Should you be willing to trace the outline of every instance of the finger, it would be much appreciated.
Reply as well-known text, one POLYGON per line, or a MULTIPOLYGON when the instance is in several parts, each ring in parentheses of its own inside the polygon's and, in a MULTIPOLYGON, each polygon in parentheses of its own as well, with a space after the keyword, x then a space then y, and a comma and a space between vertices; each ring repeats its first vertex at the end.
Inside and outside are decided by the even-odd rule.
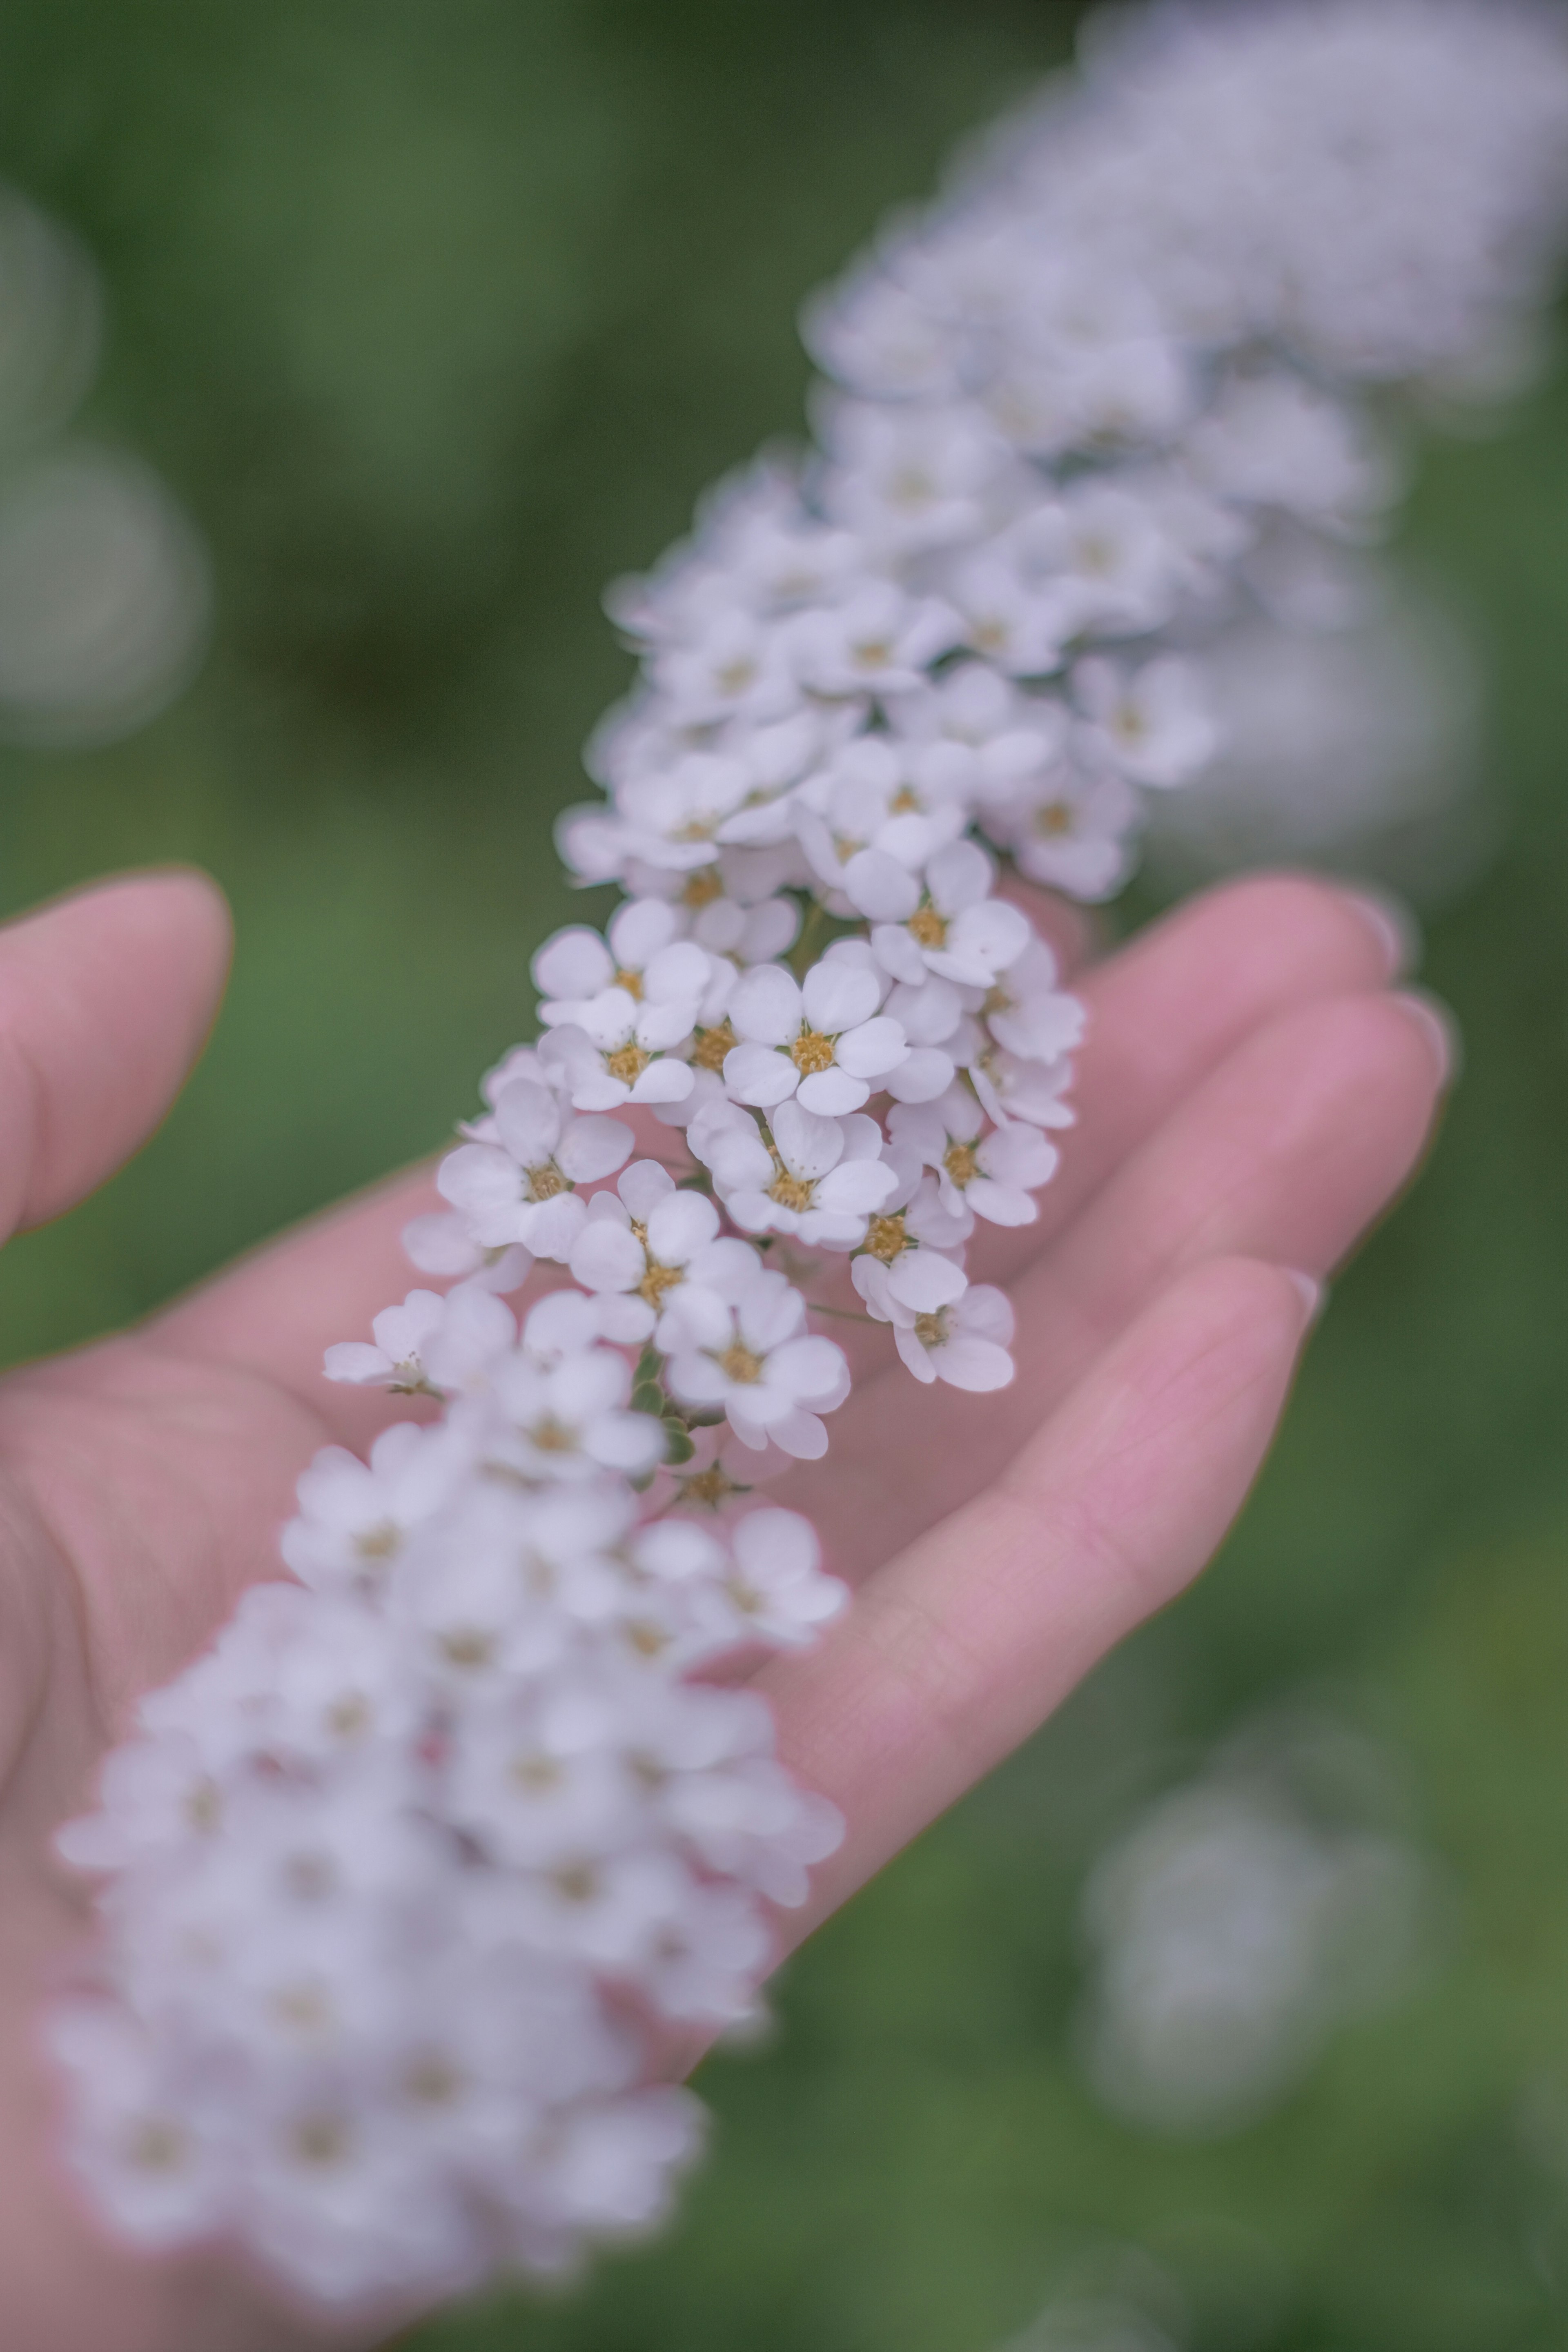
POLYGON ((216 886, 196 873, 123 877, 29 915, 0 931, 0 1238, 58 1215, 89 1193, 144 1141, 167 1110, 205 1042, 226 977, 230 949, 228 912, 216 886))
POLYGON ((1078 1123, 1063 1139, 1062 1165, 1041 1199, 1037 1223, 1011 1232, 982 1229, 972 1254, 973 1279, 1004 1282, 1064 1227, 1132 1149, 1161 1124, 1174 1105, 1250 1033, 1289 1009, 1325 998, 1386 988, 1401 971, 1409 949, 1394 911, 1373 897, 1302 876, 1279 874, 1228 884, 1187 901, 1074 983, 1089 1017, 1072 1097, 1078 1123))
POLYGON ((1207 1561, 1244 1499, 1277 1424, 1310 1309, 1299 1276, 1250 1260, 1213 1260, 1183 1276, 1124 1334, 992 1490, 930 1532, 873 1580, 815 1654, 773 1664, 758 1680, 774 1705, 781 1754, 803 1784, 827 1796, 847 1816, 847 1842, 816 1874, 806 1912, 784 1923, 792 1938, 805 1934, 1025 1738, 1111 1646, 1176 1594, 1207 1561))
POLYGON ((1018 1319, 1016 1379, 1007 1390, 982 1397, 914 1383, 900 1363, 865 1380, 836 1418, 830 1455, 778 1494, 815 1517, 846 1573, 864 1575, 920 1529, 933 1509, 950 1510, 999 1473, 1080 1370, 1183 1268, 1206 1256, 1246 1255, 1326 1274, 1405 1181, 1427 1139, 1447 1061, 1426 1007, 1401 997, 1334 998, 1270 1024, 1244 1043, 1112 1176, 1075 1223, 1011 1286, 1018 1319))

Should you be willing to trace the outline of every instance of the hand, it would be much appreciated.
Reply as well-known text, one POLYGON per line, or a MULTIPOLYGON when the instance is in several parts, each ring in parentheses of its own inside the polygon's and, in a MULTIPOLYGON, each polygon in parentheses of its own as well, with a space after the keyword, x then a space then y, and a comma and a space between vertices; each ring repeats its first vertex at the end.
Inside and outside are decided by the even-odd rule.
MULTIPOLYGON (((855 1333, 861 1379, 832 1425, 829 1455, 769 1492, 815 1517, 833 1568, 862 1587, 855 1607, 814 1654, 764 1668, 787 1760, 847 1814, 847 1843, 820 1871, 803 1934, 1035 1727, 1110 1646, 1187 1583, 1217 1545, 1263 1459, 1310 1318, 1310 1292, 1411 1172, 1447 1073, 1441 1024, 1417 1001, 1393 994, 1394 943, 1363 901, 1319 883, 1289 877, 1247 881, 1193 902, 1075 981, 1092 1018, 1063 1166, 1032 1228, 988 1236, 972 1271, 1011 1286, 1019 1306, 1018 1380, 997 1397, 917 1388, 876 1331, 855 1333)), ((286 2321, 254 2285, 214 2258, 148 2263, 100 2238, 55 2163, 51 2087, 35 2031, 51 1970, 84 1930, 85 1895, 51 1856, 51 1831, 87 1801, 96 1764, 145 1689, 167 1680, 215 1634, 247 1582, 279 1573, 275 1539, 300 1469, 322 1442, 363 1446, 399 1404, 324 1381, 321 1353, 410 1286, 400 1228, 434 1200, 427 1171, 395 1181, 283 1239, 135 1330, 0 1383, 0 2256, 9 2339, 36 2352, 240 2352, 340 2338, 286 2321)), ((227 920, 209 885, 184 875, 116 882, 0 931, 0 1232, 57 1216, 109 1175, 162 1117, 205 1035, 227 963, 227 920)))

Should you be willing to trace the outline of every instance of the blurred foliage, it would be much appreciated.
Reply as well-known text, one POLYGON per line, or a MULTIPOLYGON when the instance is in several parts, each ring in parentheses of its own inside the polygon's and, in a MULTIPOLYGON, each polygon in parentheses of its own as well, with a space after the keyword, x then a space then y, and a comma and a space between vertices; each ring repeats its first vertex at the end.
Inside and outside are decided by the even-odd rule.
MULTIPOLYGON (((1511 809, 1505 848, 1478 885, 1431 920, 1426 977, 1459 1011, 1469 1063, 1429 1172, 1337 1290, 1282 1442, 1240 1530, 1204 1587, 1113 1663, 1018 1760, 891 1870, 789 1970, 778 2045, 705 2070, 720 2145, 671 2237, 560 2298, 506 2298, 422 2330, 425 2351, 983 2352, 1028 2323, 1075 2246, 1110 2238, 1150 2248, 1190 2290, 1194 2352, 1526 2352, 1568 2343, 1568 383, 1555 382, 1506 436, 1431 452, 1405 543, 1467 603, 1489 662, 1491 779, 1511 809), (1423 1835, 1447 1872, 1453 1932, 1405 2003, 1343 2033, 1302 2091, 1238 2139, 1173 2146, 1110 2121, 1070 2062, 1076 1895, 1102 1840, 1249 1705, 1311 1683, 1341 1689, 1410 1759, 1423 1835)), ((1077 8, 1021 0, 338 0, 233 11, 190 0, 22 0, 0 16, 0 171, 83 235, 106 273, 111 342, 86 427, 158 462, 211 539, 220 596, 217 647, 184 703, 132 742, 84 755, 0 754, 0 900, 8 910, 120 864, 197 859, 230 890, 240 930, 233 992, 205 1066, 151 1150, 86 1210, 7 1251, 0 1275, 6 1358, 64 1343, 146 1307, 281 1221, 440 1141, 481 1066, 526 1026, 528 951, 567 906, 548 839, 552 810, 581 793, 576 747, 626 672, 596 603, 605 578, 657 554, 707 480, 801 416, 795 308, 894 202, 927 188, 945 148, 1067 51, 1077 8)))

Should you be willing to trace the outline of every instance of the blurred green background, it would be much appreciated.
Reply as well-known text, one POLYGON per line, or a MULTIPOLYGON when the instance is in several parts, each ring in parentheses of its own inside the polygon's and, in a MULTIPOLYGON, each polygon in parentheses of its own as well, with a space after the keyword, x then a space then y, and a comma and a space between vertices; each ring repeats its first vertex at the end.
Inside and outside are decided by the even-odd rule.
MULTIPOLYGON (((1536 393, 1509 435, 1429 452, 1404 542, 1468 607, 1490 671, 1488 766, 1511 809, 1505 848, 1479 882, 1430 920, 1426 975, 1462 1020, 1468 1064, 1428 1174, 1336 1289, 1282 1442, 1242 1527, 1205 1586, 1114 1663, 1016 1762, 889 1872, 787 1972, 777 2042, 706 2068, 718 2145, 670 2236, 560 2298, 506 2297, 421 2330, 424 2351, 962 2352, 1068 2339, 1033 2324, 1084 2248, 1118 2242, 1151 2252, 1186 2296, 1175 2339, 1207 2352, 1519 2352, 1568 2342, 1568 382, 1536 393), (1083 1971, 1074 1915, 1094 1854, 1247 1712, 1303 1690, 1323 1692, 1404 1759, 1413 1831, 1443 1879, 1447 1926, 1404 1999, 1345 2028, 1265 2119, 1229 2137, 1184 2142, 1116 2122, 1088 2090, 1070 2047, 1083 1971)), ((949 143, 1067 53, 1079 10, 1032 0, 14 0, 0 15, 0 172, 87 239, 110 295, 108 360, 83 425, 153 460, 208 536, 219 604, 213 655, 181 704, 129 742, 85 754, 0 752, 0 896, 7 911, 120 864, 191 858, 219 876, 239 921, 234 989, 207 1062, 155 1144, 95 1202, 0 1263, 0 1331, 10 1360, 140 1312, 261 1234, 442 1139, 484 1065, 526 1027, 529 950, 566 910, 548 822, 582 788, 576 748, 627 671, 597 606, 605 579, 657 555, 711 477, 798 423, 805 378, 795 310, 893 202, 925 191, 949 143)))

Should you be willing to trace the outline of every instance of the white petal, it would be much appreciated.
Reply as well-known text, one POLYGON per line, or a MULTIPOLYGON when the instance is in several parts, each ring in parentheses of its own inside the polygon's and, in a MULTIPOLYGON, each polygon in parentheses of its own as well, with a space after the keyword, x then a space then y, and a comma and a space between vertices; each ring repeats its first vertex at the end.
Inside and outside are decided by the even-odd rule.
POLYGON ((795 1101, 780 1104, 772 1123, 775 1143, 792 1175, 807 1180, 819 1178, 837 1166, 844 1152, 845 1138, 835 1118, 815 1114, 795 1101))
POLYGON ((573 1244, 568 1261, 574 1277, 590 1290, 616 1292, 633 1290, 643 1279, 647 1269, 646 1251, 628 1230, 612 1220, 589 1215, 573 1244))
POLYGON ((872 931, 870 943, 879 961, 894 980, 913 985, 922 982, 928 974, 925 960, 908 930, 900 923, 877 924, 872 931))
POLYGON ((838 883, 859 913, 876 922, 901 923, 913 913, 920 901, 919 883, 904 866, 882 850, 868 849, 858 852, 846 864, 838 883))
POLYGON ((1012 1227, 1032 1223, 1038 1216, 1037 1204, 1028 1193, 982 1176, 973 1181, 964 1189, 963 1199, 974 1214, 1000 1226, 1012 1227))
POLYGON ((495 1111, 498 1130, 503 1146, 522 1167, 543 1164, 552 1157, 562 1131, 561 1113, 554 1097, 544 1087, 528 1079, 516 1079, 504 1086, 496 1096, 495 1111))
POLYGON ((644 1224, 658 1205, 675 1192, 675 1181, 668 1170, 657 1160, 641 1160, 632 1162, 624 1171, 617 1181, 616 1193, 629 1216, 644 1224))
POLYGON ((952 1083, 955 1069, 951 1055, 936 1047, 922 1047, 911 1050, 904 1061, 886 1076, 884 1088, 899 1103, 916 1104, 936 1100, 952 1083))
POLYGON ((855 1112, 868 1100, 871 1090, 867 1083, 837 1066, 802 1078, 795 1099, 807 1111, 819 1116, 829 1117, 855 1112))
POLYGON ((1005 1292, 994 1286, 981 1284, 969 1289, 957 1321, 957 1328, 1005 1347, 1011 1345, 1016 1330, 1016 1313, 1011 1300, 1005 1292))
POLYGON ((809 1334, 789 1340, 771 1353, 768 1364, 768 1385, 791 1399, 819 1409, 831 1409, 827 1401, 837 1402, 848 1391, 848 1370, 842 1349, 820 1335, 809 1334))
MULTIPOLYGON (((797 1408, 770 1423, 765 1433, 759 1433, 758 1440, 745 1435, 745 1442, 755 1444, 763 1436, 783 1452, 799 1460, 820 1460, 827 1451, 827 1433, 823 1423, 816 1414, 797 1408)), ((746 1434, 738 1428, 737 1434, 746 1434)))
POLYGON ((912 1325, 895 1325, 894 1336, 899 1353, 905 1365, 923 1384, 933 1384, 936 1379, 936 1371, 930 1352, 916 1337, 912 1325))
POLYGON ((939 1378, 950 1384, 970 1392, 990 1392, 1009 1385, 1015 1375, 1014 1362, 1006 1349, 988 1339, 958 1332, 946 1343, 931 1352, 930 1360, 939 1378))
POLYGON ((644 976, 645 997, 651 1003, 667 1003, 687 999, 700 999, 709 985, 710 960, 702 948, 689 942, 678 942, 662 950, 650 960, 644 976))
POLYGON ((801 991, 805 1020, 812 1029, 833 1036, 869 1022, 878 1010, 881 991, 874 975, 866 966, 839 960, 825 960, 814 965, 805 976, 801 991))
POLYGON ((764 1507, 749 1512, 731 1527, 731 1540, 736 1560, 758 1577, 805 1577, 816 1571, 820 1564, 820 1546, 813 1524, 799 1514, 775 1507, 764 1507))
POLYGON ((896 1171, 881 1160, 858 1159, 844 1160, 819 1181, 816 1205, 834 1215, 867 1216, 884 1207, 899 1184, 896 1171))
POLYGON ((689 1065, 676 1059, 666 1057, 654 1060, 642 1072, 631 1088, 630 1098, 636 1104, 665 1103, 683 1100, 691 1093, 693 1082, 693 1073, 689 1065))
POLYGON ((938 852, 927 867, 926 885, 933 902, 942 914, 951 918, 985 898, 993 887, 994 867, 986 854, 974 842, 958 841, 938 852))
POLYGON ((840 1066, 857 1078, 879 1078, 897 1069, 908 1057, 909 1050, 900 1024, 886 1014, 866 1019, 838 1037, 836 1057, 840 1066))
POLYGON ((683 1265, 715 1238, 719 1226, 719 1213, 712 1202, 697 1190, 671 1190, 646 1214, 649 1253, 662 1265, 683 1265))
POLYGON ((799 1071, 786 1055, 765 1044, 748 1042, 736 1045, 725 1057, 722 1075, 725 1087, 731 1097, 739 1103, 766 1108, 782 1104, 794 1094, 799 1083, 799 1071))
POLYGON ((561 1136, 556 1159, 563 1172, 575 1183, 595 1182, 622 1168, 635 1145, 633 1129, 624 1121, 605 1117, 590 1116, 572 1118, 561 1136))
POLYGON ((738 1037, 768 1045, 780 1045, 791 1041, 798 1034, 802 1019, 802 995, 793 975, 778 964, 758 965, 742 976, 731 1000, 730 1017, 738 1037))
POLYGON ((696 1024, 698 1006, 695 997, 644 1004, 638 1013, 635 1026, 636 1040, 644 1049, 652 1052, 665 1052, 686 1044, 696 1024))
POLYGON ((564 1262, 587 1217, 584 1202, 576 1193, 563 1193, 542 1203, 526 1206, 519 1213, 520 1237, 535 1256, 564 1262))
POLYGON ((966 1277, 962 1268, 938 1252, 928 1247, 904 1251, 888 1272, 889 1293, 907 1310, 916 1315, 934 1313, 963 1297, 967 1287, 966 1277))
POLYGON ((992 973, 1002 970, 1029 940, 1029 922, 1021 910, 1005 900, 992 899, 961 912, 951 923, 946 944, 949 951, 964 959, 976 958, 992 973))
POLYGON ((542 996, 553 999, 592 998, 613 982, 616 968, 615 961, 599 932, 574 925, 557 933, 541 948, 532 961, 532 977, 542 996))
MULTIPOLYGON (((639 972, 677 938, 680 920, 674 908, 665 899, 647 898, 626 901, 616 912, 608 926, 608 938, 615 965, 639 972)), ((603 987, 613 976, 613 967, 605 981, 596 984, 603 987)))

